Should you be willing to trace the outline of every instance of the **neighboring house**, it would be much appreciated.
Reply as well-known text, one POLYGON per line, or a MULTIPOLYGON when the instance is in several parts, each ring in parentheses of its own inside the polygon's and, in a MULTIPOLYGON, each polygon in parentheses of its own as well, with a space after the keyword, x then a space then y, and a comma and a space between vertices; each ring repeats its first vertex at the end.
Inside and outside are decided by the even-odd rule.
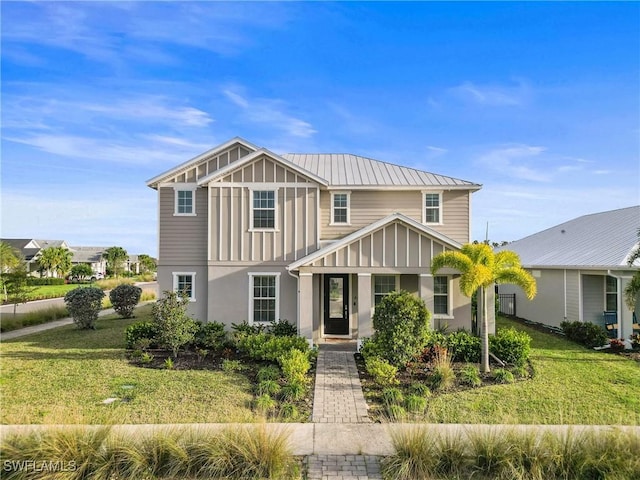
POLYGON ((0 239, 2 241, 10 245, 19 252, 27 264, 29 274, 39 273, 40 267, 38 263, 42 250, 52 247, 62 247, 68 249, 70 248, 64 240, 53 240, 31 239, 0 239))
POLYGON ((78 246, 73 246, 69 248, 73 252, 72 263, 73 265, 82 264, 89 264, 93 272, 105 274, 106 272, 106 261, 103 257, 104 247, 78 246))
POLYGON ((379 301, 392 290, 405 289, 422 297, 434 315, 434 326, 448 325, 452 329, 472 327, 470 301, 459 292, 459 276, 451 270, 434 277, 430 274, 431 258, 442 251, 459 249, 470 237, 471 194, 482 187, 474 183, 348 154, 299 154, 277 155, 237 137, 149 180, 148 186, 158 191, 159 215, 159 251, 158 280, 162 291, 186 291, 191 300, 190 311, 196 319, 207 321, 263 323, 284 318, 297 324, 299 334, 315 341, 323 337, 363 338, 372 335, 372 312, 379 301))
POLYGON ((633 313, 625 305, 623 291, 640 264, 630 268, 627 263, 630 253, 638 246, 638 230, 640 226, 640 205, 616 210, 582 216, 501 247, 518 253, 524 267, 531 271, 537 282, 538 288, 537 296, 531 301, 526 301, 523 293, 515 287, 508 285, 499 285, 499 294, 515 294, 517 316, 558 328, 563 321, 591 322, 605 326, 604 311, 615 312, 611 315, 617 325, 617 337, 626 338, 633 332, 633 313))

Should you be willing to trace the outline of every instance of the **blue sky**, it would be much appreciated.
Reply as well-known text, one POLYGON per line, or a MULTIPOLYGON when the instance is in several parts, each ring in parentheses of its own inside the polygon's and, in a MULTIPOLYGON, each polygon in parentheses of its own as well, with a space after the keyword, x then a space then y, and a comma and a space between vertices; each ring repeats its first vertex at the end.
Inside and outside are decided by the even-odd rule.
POLYGON ((491 240, 515 240, 579 215, 640 204, 640 3, 410 3, 2 2, 2 87, 1 236, 8 237, 65 239, 73 245, 123 246, 131 253, 157 254, 157 196, 144 181, 236 135, 277 152, 348 152, 484 184, 473 200, 473 239, 484 239, 487 223, 491 240))

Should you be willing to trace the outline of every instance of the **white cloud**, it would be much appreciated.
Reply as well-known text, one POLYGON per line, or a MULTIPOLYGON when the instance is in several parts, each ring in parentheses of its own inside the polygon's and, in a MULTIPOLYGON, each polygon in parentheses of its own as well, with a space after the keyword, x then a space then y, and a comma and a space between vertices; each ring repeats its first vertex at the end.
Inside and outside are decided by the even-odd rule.
POLYGON ((478 156, 477 163, 503 175, 519 179, 540 182, 547 182, 551 180, 551 176, 547 168, 540 168, 539 156, 546 150, 545 147, 524 145, 510 145, 497 148, 478 156), (529 165, 532 159, 538 168, 529 165))
POLYGON ((520 81, 515 85, 481 85, 468 81, 447 90, 450 94, 462 101, 483 106, 502 107, 517 107, 522 106, 529 102, 531 97, 531 88, 524 82, 520 81))
POLYGON ((242 92, 242 88, 237 86, 224 88, 223 93, 231 102, 242 109, 243 116, 247 121, 269 127, 274 127, 285 132, 287 134, 296 137, 308 138, 317 132, 310 123, 296 117, 286 112, 287 106, 285 102, 279 99, 259 98, 250 98, 246 93, 242 92))
POLYGON ((427 153, 429 158, 432 159, 440 157, 444 155, 448 152, 448 149, 440 147, 429 145, 427 146, 426 147, 427 153))

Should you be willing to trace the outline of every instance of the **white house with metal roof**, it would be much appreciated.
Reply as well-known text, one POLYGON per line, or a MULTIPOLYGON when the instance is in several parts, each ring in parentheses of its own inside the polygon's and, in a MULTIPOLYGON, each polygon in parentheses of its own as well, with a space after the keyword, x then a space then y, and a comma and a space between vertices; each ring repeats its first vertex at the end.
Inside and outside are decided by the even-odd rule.
POLYGON ((612 333, 621 338, 626 338, 633 333, 634 315, 625 304, 623 293, 629 281, 640 265, 627 265, 630 254, 638 245, 638 231, 640 227, 640 205, 582 216, 511 243, 501 248, 511 250, 519 254, 523 266, 531 271, 537 282, 539 294, 531 301, 526 301, 519 289, 509 285, 500 285, 499 294, 516 294, 517 316, 547 325, 559 327, 562 321, 577 321, 594 323, 605 326, 605 311, 615 326, 612 333))
POLYGON ((470 301, 459 293, 459 275, 451 270, 434 277, 430 273, 431 258, 442 251, 457 249, 470 239, 471 196, 482 187, 475 183, 349 154, 293 154, 279 155, 237 137, 149 180, 148 186, 158 191, 159 217, 158 279, 161 290, 185 291, 190 296, 190 311, 196 319, 207 321, 263 323, 283 318, 296 323, 300 334, 315 341, 325 337, 362 338, 372 334, 372 313, 380 299, 393 290, 406 289, 422 297, 434 315, 434 326, 447 324, 451 328, 471 327, 470 301))

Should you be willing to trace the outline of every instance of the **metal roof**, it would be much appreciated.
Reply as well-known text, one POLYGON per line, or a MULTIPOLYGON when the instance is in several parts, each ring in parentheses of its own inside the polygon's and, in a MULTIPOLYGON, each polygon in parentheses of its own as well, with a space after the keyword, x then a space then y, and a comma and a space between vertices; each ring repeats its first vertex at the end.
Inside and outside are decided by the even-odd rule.
POLYGON ((510 250, 519 254, 523 267, 626 267, 629 255, 638 244, 638 231, 640 227, 640 206, 625 208, 582 216, 508 244, 496 250, 510 250))
POLYGON ((350 154, 283 154, 281 157, 324 179, 332 186, 352 187, 356 186, 393 187, 430 187, 479 189, 480 185, 467 181, 392 164, 369 158, 350 154))

